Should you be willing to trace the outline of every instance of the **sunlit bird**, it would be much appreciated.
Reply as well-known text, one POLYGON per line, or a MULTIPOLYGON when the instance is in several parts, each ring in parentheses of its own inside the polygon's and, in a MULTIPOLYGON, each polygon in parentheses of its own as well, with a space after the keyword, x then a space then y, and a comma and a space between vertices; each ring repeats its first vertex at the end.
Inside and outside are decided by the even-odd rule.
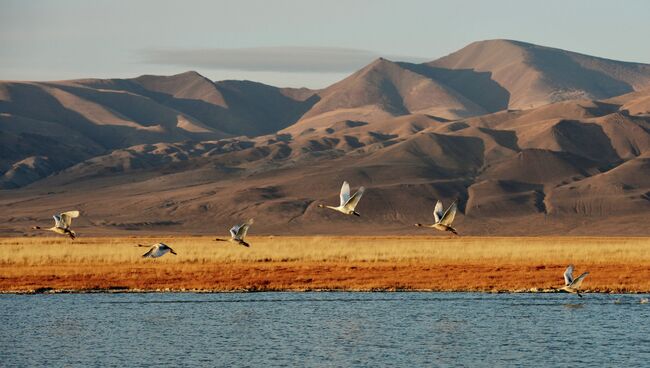
MULTIPOLYGON (((141 256, 144 258, 156 258, 161 257, 166 254, 170 253, 174 255, 178 255, 172 248, 167 245, 163 243, 157 243, 152 246, 146 253, 141 256)), ((138 244, 139 247, 149 247, 146 245, 138 244)))
POLYGON ((354 195, 350 196, 350 187, 348 182, 344 180, 340 193, 340 205, 336 207, 319 204, 318 207, 323 208, 328 208, 342 213, 347 215, 351 215, 360 216, 360 214, 355 211, 355 209, 365 191, 365 189, 362 185, 354 195))
POLYGON ((244 240, 250 227, 255 221, 251 218, 246 222, 242 224, 236 225, 231 228, 230 231, 231 239, 224 239, 216 238, 215 241, 227 241, 232 242, 248 247, 251 245, 244 240))
POLYGON ((73 230, 69 229, 73 218, 79 217, 80 212, 75 210, 76 211, 69 211, 61 213, 58 215, 53 215, 55 223, 54 227, 48 228, 42 228, 39 226, 33 226, 32 229, 37 230, 51 231, 58 234, 67 235, 73 240, 76 238, 76 234, 73 230))
POLYGON ((573 274, 574 266, 570 264, 564 272, 565 286, 560 289, 559 290, 571 293, 576 293, 579 297, 583 297, 582 296, 579 291, 581 285, 584 279, 590 272, 585 272, 578 277, 574 279, 573 274))
POLYGON ((457 210, 457 199, 450 206, 443 214, 443 206, 441 201, 437 201, 433 214, 435 223, 430 225, 425 225, 418 223, 414 226, 423 227, 428 227, 433 228, 437 230, 444 231, 449 231, 458 236, 456 229, 451 226, 456 214, 457 210))

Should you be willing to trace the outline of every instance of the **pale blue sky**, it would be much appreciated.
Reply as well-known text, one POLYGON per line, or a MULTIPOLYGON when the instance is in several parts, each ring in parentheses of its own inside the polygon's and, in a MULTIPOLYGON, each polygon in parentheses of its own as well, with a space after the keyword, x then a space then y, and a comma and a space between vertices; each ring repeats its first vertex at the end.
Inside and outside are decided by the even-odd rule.
POLYGON ((50 1, 0 0, 0 80, 53 80, 92 77, 132 77, 144 74, 174 74, 193 69, 212 79, 249 79, 280 86, 325 87, 380 56, 405 61, 432 60, 456 50, 474 41, 498 38, 514 39, 619 60, 650 63, 650 1, 635 0, 621 1, 554 0, 536 1, 378 1, 367 0, 327 1, 288 0, 280 1, 249 0, 237 1, 92 1, 74 0, 50 1))

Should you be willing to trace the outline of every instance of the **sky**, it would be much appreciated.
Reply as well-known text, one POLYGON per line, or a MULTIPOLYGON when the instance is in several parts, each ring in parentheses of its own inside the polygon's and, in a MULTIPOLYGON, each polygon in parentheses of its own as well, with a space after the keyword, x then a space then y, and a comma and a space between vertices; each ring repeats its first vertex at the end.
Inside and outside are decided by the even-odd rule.
POLYGON ((617 1, 584 0, 506 1, 430 1, 340 0, 322 1, 300 0, 176 1, 149 0, 113 1, 59 0, 55 1, 0 0, 0 80, 55 80, 85 78, 128 78, 146 74, 169 75, 194 70, 213 80, 246 79, 283 87, 323 88, 341 79, 381 56, 394 61, 425 62, 449 54, 475 41, 501 38, 518 40, 617 60, 650 63, 650 23, 646 20, 650 12, 650 1, 637 0, 617 1))

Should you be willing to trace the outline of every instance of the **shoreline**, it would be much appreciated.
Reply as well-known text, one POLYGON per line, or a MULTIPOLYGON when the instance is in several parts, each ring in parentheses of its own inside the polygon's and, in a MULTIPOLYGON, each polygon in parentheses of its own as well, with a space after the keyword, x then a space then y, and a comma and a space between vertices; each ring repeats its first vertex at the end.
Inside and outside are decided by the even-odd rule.
POLYGON ((0 293, 34 294, 39 293, 198 292, 212 293, 233 292, 307 292, 330 291, 353 292, 464 292, 497 293, 553 293, 564 284, 563 273, 568 264, 575 264, 575 273, 590 272, 582 286, 585 293, 650 293, 650 238, 528 238, 320 237, 250 237, 251 247, 247 248, 228 243, 218 245, 208 237, 179 237, 165 241, 179 253, 155 259, 144 259, 140 256, 147 250, 133 245, 142 242, 146 244, 156 240, 150 238, 84 238, 73 242, 61 237, 43 237, 34 239, 0 238, 0 293))
MULTIPOLYGON (((266 293, 294 293, 298 294, 307 293, 406 293, 429 293, 433 294, 442 293, 462 293, 485 294, 569 294, 558 290, 547 289, 543 290, 493 290, 489 291, 469 290, 415 289, 395 289, 391 288, 381 289, 256 289, 252 290, 246 289, 221 290, 201 289, 114 289, 110 288, 104 289, 63 289, 43 288, 40 290, 0 290, 0 295, 47 295, 70 294, 243 294, 266 293)), ((583 290, 580 294, 587 295, 599 294, 616 295, 643 295, 650 294, 650 291, 631 291, 623 292, 611 290, 612 291, 599 291, 583 290)))

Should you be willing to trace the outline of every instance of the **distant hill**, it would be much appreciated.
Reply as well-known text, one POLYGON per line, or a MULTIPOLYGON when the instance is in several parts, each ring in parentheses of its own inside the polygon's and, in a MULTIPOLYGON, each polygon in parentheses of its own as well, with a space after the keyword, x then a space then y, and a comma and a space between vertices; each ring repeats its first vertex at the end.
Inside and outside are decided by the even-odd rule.
POLYGON ((427 234, 412 223, 431 221, 434 201, 459 199, 460 209, 456 222, 462 235, 650 235, 647 219, 650 212, 650 92, 647 65, 618 62, 512 41, 481 41, 431 63, 413 64, 379 59, 341 81, 322 90, 278 88, 248 81, 210 81, 193 71, 169 77, 143 76, 134 79, 84 80, 56 82, 0 82, 0 185, 0 234, 24 234, 34 221, 49 221, 52 212, 78 207, 84 215, 77 221, 81 234, 125 232, 221 232, 240 219, 256 217, 253 233, 278 234, 427 234), (363 217, 350 218, 317 207, 320 202, 336 203, 342 180, 369 188, 357 209, 363 217))
POLYGON ((0 82, 0 129, 7 144, 0 160, 0 173, 11 171, 13 175, 0 177, 0 187, 10 188, 20 186, 46 176, 82 160, 117 149, 139 144, 163 142, 197 141, 243 135, 252 136, 274 132, 295 122, 317 99, 313 92, 278 88, 259 83, 244 81, 225 81, 214 83, 194 71, 172 76, 143 76, 132 79, 92 79, 55 82, 0 82), (39 158, 48 165, 24 165, 21 160, 39 158), (291 97, 294 92, 299 97, 291 97))

